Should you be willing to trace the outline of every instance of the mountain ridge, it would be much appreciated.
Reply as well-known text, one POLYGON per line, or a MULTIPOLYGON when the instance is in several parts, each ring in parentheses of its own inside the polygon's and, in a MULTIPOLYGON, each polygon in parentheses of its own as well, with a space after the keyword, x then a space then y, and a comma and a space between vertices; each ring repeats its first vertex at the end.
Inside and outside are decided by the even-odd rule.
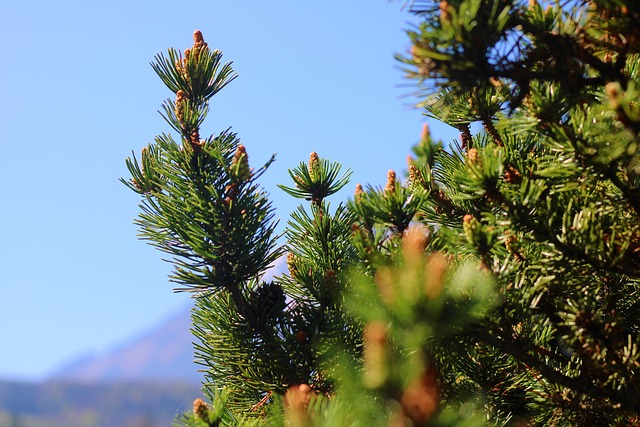
POLYGON ((154 327, 123 342, 102 353, 83 355, 62 365, 48 377, 47 381, 68 381, 85 383, 116 382, 187 382, 198 384, 202 379, 202 373, 198 372, 198 365, 194 362, 192 338, 190 327, 190 307, 176 313, 154 327))
MULTIPOLYGON (((185 381, 200 384, 203 379, 203 373, 199 372, 200 366, 194 362, 193 337, 191 331, 190 305, 174 314, 145 332, 133 336, 102 353, 82 355, 63 364, 46 379, 89 383, 104 382, 164 382, 185 381)), ((262 280, 269 281, 275 276, 287 271, 286 256, 281 256, 263 275, 262 280)))
POLYGON ((163 383, 89 383, 67 382, 62 380, 35 382, 0 380, 0 427, 28 426, 33 427, 55 426, 74 427, 164 427, 170 425, 176 416, 185 411, 190 409, 194 398, 202 395, 196 384, 183 382, 163 383))

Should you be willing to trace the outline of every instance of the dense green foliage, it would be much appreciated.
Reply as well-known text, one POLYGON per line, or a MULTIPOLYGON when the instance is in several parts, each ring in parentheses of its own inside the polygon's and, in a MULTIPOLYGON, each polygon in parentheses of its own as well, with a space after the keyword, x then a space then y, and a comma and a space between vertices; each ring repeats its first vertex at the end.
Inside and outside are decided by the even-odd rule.
POLYGON ((417 79, 424 114, 460 129, 461 137, 447 149, 425 129, 404 183, 390 170, 385 188, 357 186, 352 201, 332 207, 326 199, 348 183, 349 172, 315 154, 290 172, 294 185, 281 187, 290 195, 307 201, 292 216, 285 231, 286 245, 278 247, 272 208, 255 180, 271 164, 253 172, 245 149, 230 131, 201 140, 198 129, 207 112, 207 101, 234 76, 229 65, 221 65, 219 52, 210 50, 196 31, 192 50, 158 57, 154 68, 177 98, 164 104, 165 118, 181 136, 180 144, 164 134, 128 163, 133 179, 127 183, 143 197, 143 211, 138 222, 146 239, 175 257, 173 281, 198 296, 193 316, 197 358, 208 370, 203 390, 210 403, 199 400, 176 423, 189 426, 246 425, 637 425, 640 421, 639 340, 640 314, 640 167, 638 150, 639 108, 640 3, 624 0, 547 2, 504 0, 411 1, 410 9, 424 21, 408 32, 413 46, 407 56, 399 56, 411 78, 417 79), (267 266, 286 252, 289 272, 266 283, 259 279, 267 266))

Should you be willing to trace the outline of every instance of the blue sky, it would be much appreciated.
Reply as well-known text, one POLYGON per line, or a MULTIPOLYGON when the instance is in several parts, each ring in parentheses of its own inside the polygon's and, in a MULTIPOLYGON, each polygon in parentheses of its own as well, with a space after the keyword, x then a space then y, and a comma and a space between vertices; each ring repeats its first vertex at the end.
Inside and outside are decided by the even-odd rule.
MULTIPOLYGON (((274 151, 277 160, 262 178, 283 225, 297 203, 275 186, 290 181, 287 172, 315 151, 354 170, 352 184, 332 198, 337 202, 349 197, 357 182, 384 185, 387 169, 404 170, 411 145, 418 140, 424 118, 419 110, 409 108, 411 90, 392 56, 410 47, 404 32, 411 19, 400 2, 354 0, 302 1, 104 1, 37 0, 29 2, 4 1, 0 6, 0 31, 2 99, 0 106, 0 180, 2 243, 0 247, 0 378, 41 379, 63 363, 85 353, 100 352, 148 328, 190 303, 187 294, 174 294, 167 278, 171 266, 161 261, 162 254, 137 239, 133 220, 138 213, 138 197, 117 180, 128 175, 123 160, 169 128, 157 112, 163 100, 172 96, 148 65, 154 55, 171 47, 182 49, 191 46, 193 29, 200 29, 210 47, 223 50, 225 59, 232 61, 240 77, 214 98, 202 135, 232 127, 241 137, 253 165, 263 164, 274 151)), ((429 121, 433 133, 447 142, 458 135, 453 129, 429 121)))

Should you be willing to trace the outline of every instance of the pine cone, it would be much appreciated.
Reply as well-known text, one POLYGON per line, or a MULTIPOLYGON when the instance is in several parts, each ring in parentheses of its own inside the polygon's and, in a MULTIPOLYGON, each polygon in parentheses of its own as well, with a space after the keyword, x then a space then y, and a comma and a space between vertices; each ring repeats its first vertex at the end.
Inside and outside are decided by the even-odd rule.
POLYGON ((278 284, 270 282, 271 283, 264 283, 255 290, 250 299, 250 304, 257 319, 262 320, 267 320, 275 310, 281 310, 284 308, 286 300, 282 287, 278 284))

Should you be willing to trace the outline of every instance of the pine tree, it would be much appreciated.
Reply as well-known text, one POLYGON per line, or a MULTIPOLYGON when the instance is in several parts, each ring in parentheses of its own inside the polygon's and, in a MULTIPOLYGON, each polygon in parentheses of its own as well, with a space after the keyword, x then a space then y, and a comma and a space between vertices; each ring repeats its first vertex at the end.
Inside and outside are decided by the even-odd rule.
POLYGON ((628 425, 638 423, 638 285, 640 261, 638 131, 638 19, 640 11, 637 2, 579 1, 543 4, 500 1, 444 1, 437 5, 415 2, 414 11, 425 16, 425 24, 410 33, 413 43, 411 57, 405 59, 411 73, 429 94, 424 104, 427 114, 461 129, 461 145, 449 153, 440 152, 431 168, 441 193, 423 215, 434 226, 446 224, 433 248, 453 253, 472 253, 496 278, 503 302, 469 336, 471 345, 462 346, 455 357, 441 357, 442 373, 460 372, 487 396, 492 416, 518 419, 540 425, 628 425), (470 123, 481 123, 483 131, 471 136, 470 123), (439 219, 438 210, 449 218, 445 221, 439 219), (427 87, 434 80, 438 88, 427 87))
POLYGON ((280 247, 273 209, 257 181, 274 160, 253 171, 246 149, 229 129, 203 140, 199 133, 211 97, 236 77, 229 63, 222 65, 220 52, 209 49, 198 31, 192 49, 157 56, 153 68, 176 97, 164 103, 164 118, 181 137, 178 143, 165 133, 127 162, 132 178, 125 183, 143 198, 138 222, 144 239, 173 256, 173 281, 197 299, 192 315, 197 361, 205 367, 204 397, 175 421, 181 426, 252 425, 383 426, 470 425, 640 425, 640 176, 638 147, 640 79, 640 3, 625 0, 547 2, 504 0, 448 0, 437 2, 415 0, 408 6, 423 22, 409 31, 412 51, 398 57, 417 84, 423 113, 460 130, 460 140, 447 145, 433 139, 425 125, 404 180, 390 170, 384 188, 358 185, 350 201, 332 206, 327 199, 349 183, 350 172, 313 152, 308 160, 289 171, 293 183, 280 188, 303 202, 288 221, 280 247), (286 256, 289 271, 265 283, 260 276, 280 256, 286 256))

